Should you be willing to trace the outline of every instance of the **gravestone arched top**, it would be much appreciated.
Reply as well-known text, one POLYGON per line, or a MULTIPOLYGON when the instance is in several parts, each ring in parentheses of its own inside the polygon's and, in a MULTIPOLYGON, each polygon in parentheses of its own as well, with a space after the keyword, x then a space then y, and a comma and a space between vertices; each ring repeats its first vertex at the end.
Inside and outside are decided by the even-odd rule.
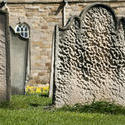
MULTIPOLYGON (((116 15, 113 9, 109 6, 104 4, 99 3, 96 3, 92 4, 88 6, 84 9, 83 10, 80 15, 81 20, 83 20, 88 12, 95 8, 99 10, 98 11, 101 9, 107 10, 107 13, 108 11, 111 15, 115 23, 116 28, 117 26, 117 20, 116 15)), ((94 10, 93 13, 94 15, 94 10)))
POLYGON ((93 9, 98 9, 99 12, 99 9, 103 9, 101 10, 106 11, 111 14, 112 17, 114 22, 115 27, 117 30, 117 18, 115 13, 113 9, 109 6, 104 4, 99 3, 95 3, 93 4, 92 4, 88 6, 83 9, 79 16, 75 16, 77 15, 71 17, 68 21, 66 25, 67 26, 60 27, 59 25, 59 30, 64 30, 62 31, 67 30, 72 26, 72 25, 74 21, 77 21, 79 24, 79 28, 81 28, 82 19, 83 20, 84 20, 86 16, 89 12, 90 11, 93 11, 93 12, 90 13, 92 14, 93 13, 94 15, 94 11, 93 9))

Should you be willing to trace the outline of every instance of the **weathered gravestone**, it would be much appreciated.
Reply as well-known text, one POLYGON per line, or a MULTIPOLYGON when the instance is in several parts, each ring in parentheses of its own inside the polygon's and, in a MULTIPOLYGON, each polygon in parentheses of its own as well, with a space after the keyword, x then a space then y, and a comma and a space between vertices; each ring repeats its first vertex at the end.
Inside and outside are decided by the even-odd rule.
POLYGON ((125 23, 124 18, 118 19, 115 15, 114 11, 109 7, 105 5, 101 4, 95 4, 88 7, 82 11, 79 17, 76 16, 71 18, 65 27, 61 28, 56 25, 54 48, 53 78, 53 102, 56 107, 60 107, 64 105, 73 105, 77 103, 83 103, 81 104, 90 103, 96 101, 108 101, 113 102, 117 104, 125 105, 125 23))
POLYGON ((9 25, 8 17, 8 13, 5 11, 0 10, 0 103, 4 101, 6 101, 10 99, 10 59, 9 44, 9 28, 8 23, 9 25))
POLYGON ((19 94, 25 94, 25 88, 27 73, 28 75, 27 69, 29 68, 28 65, 28 53, 29 45, 28 47, 29 43, 29 26, 27 24, 23 23, 19 23, 19 24, 15 26, 17 27, 10 27, 10 45, 11 59, 10 57, 11 63, 11 93, 12 95, 19 94))

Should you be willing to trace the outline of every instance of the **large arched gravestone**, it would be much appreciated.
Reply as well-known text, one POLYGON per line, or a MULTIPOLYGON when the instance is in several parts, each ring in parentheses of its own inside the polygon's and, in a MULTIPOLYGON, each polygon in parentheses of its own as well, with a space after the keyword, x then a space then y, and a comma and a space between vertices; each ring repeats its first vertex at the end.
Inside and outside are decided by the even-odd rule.
POLYGON ((54 52, 53 75, 53 84, 54 82, 53 91, 53 101, 56 107, 60 107, 64 105, 73 105, 77 103, 83 103, 81 104, 90 103, 96 101, 107 101, 114 102, 117 104, 125 105, 125 38, 124 40, 125 34, 125 25, 124 19, 118 20, 115 15, 112 9, 106 5, 100 4, 93 4, 82 11, 79 17, 76 16, 71 18, 65 27, 61 28, 57 26, 56 27, 55 39, 54 46, 54 52))
POLYGON ((8 12, 1 10, 0 11, 0 103, 4 101, 6 101, 10 99, 10 56, 9 41, 9 28, 8 24, 9 26, 8 12))

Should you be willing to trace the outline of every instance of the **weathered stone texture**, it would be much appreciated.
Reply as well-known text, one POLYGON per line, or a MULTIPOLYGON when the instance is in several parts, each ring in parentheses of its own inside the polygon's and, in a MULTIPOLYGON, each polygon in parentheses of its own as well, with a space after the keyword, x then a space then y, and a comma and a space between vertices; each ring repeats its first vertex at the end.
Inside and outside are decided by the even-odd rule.
POLYGON ((55 51, 54 76, 54 95, 53 100, 56 106, 60 107, 64 105, 73 105, 77 103, 90 103, 94 101, 109 101, 113 102, 117 104, 125 105, 125 48, 124 43, 125 45, 124 33, 125 27, 124 18, 120 19, 118 22, 112 9, 107 6, 100 4, 95 4, 83 10, 79 17, 73 17, 69 22, 66 27, 60 28, 56 27, 55 51), (120 23, 120 28, 119 26, 120 23))
MULTIPOLYGON (((19 21, 28 23, 31 29, 31 40, 30 38, 31 44, 31 78, 36 79, 31 82, 35 82, 37 77, 39 79, 38 81, 42 83, 43 82, 44 82, 48 83, 49 81, 50 67, 46 65, 51 63, 51 48, 53 32, 55 24, 63 25, 62 24, 63 17, 62 10, 63 6, 62 0, 52 0, 54 1, 48 0, 49 1, 41 0, 36 0, 38 1, 30 0, 21 0, 23 1, 17 0, 8 0, 8 5, 10 13, 10 25, 14 27, 19 21), (40 2, 36 4, 25 3, 28 2, 40 2), (11 4, 11 2, 18 2, 15 4, 11 4), (24 2, 24 4, 19 4, 19 2, 24 2), (55 2, 59 2, 60 3, 55 3, 55 2)), ((76 0, 79 2, 75 2, 75 0, 68 1, 71 2, 65 7, 65 11, 66 15, 65 14, 66 22, 71 16, 75 15, 79 15, 81 11, 82 10, 83 10, 85 6, 90 4, 91 3, 95 2, 94 0, 88 1, 76 0)), ((124 16, 125 10, 125 3, 124 1, 120 2, 111 0, 108 0, 113 2, 106 2, 107 0, 99 2, 109 5, 114 8, 115 12, 119 15, 124 16)))
POLYGON ((9 41, 8 36, 9 38, 8 33, 8 22, 7 13, 0 10, 0 103, 4 101, 5 101, 9 100, 10 92, 10 77, 9 75, 10 71, 9 66, 10 68, 9 63, 9 43, 8 39, 9 41))
POLYGON ((1 19, 0 26, 0 103, 2 100, 6 100, 6 86, 7 88, 6 83, 6 50, 5 41, 6 43, 5 36, 5 26, 3 25, 5 20, 5 16, 4 15, 0 15, 0 21, 1 19))

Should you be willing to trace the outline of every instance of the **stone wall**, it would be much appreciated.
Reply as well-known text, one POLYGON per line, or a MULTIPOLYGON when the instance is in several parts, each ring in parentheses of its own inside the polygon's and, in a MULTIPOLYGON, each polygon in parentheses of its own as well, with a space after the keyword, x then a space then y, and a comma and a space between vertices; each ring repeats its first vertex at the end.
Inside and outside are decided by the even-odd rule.
POLYGON ((61 14, 55 15, 56 10, 57 10, 59 5, 58 4, 56 5, 50 4, 52 5, 47 5, 41 4, 35 5, 25 4, 27 5, 21 4, 11 4, 7 6, 9 6, 10 16, 10 24, 13 28, 15 25, 15 24, 19 23, 19 19, 21 22, 25 22, 30 26, 31 32, 31 36, 30 40, 31 44, 31 76, 34 80, 31 82, 43 83, 47 83, 49 82, 49 78, 51 62, 51 50, 52 36, 55 24, 61 24, 61 14))
POLYGON ((18 22, 19 24, 19 21, 28 23, 31 29, 31 39, 30 37, 31 45, 31 78, 32 78, 31 82, 44 83, 49 83, 50 74, 51 70, 51 54, 52 38, 55 24, 62 26, 63 23, 65 25, 69 17, 73 15, 79 15, 81 11, 86 6, 90 4, 95 2, 99 2, 104 3, 111 6, 115 11, 117 15, 121 16, 125 16, 125 1, 121 0, 113 1, 115 0, 101 0, 103 1, 97 0, 68 0, 68 3, 66 4, 62 3, 64 2, 62 0, 35 0, 8 0, 8 6, 10 14, 10 24, 13 28, 18 22), (66 6, 64 10, 64 5, 67 5, 66 6))

